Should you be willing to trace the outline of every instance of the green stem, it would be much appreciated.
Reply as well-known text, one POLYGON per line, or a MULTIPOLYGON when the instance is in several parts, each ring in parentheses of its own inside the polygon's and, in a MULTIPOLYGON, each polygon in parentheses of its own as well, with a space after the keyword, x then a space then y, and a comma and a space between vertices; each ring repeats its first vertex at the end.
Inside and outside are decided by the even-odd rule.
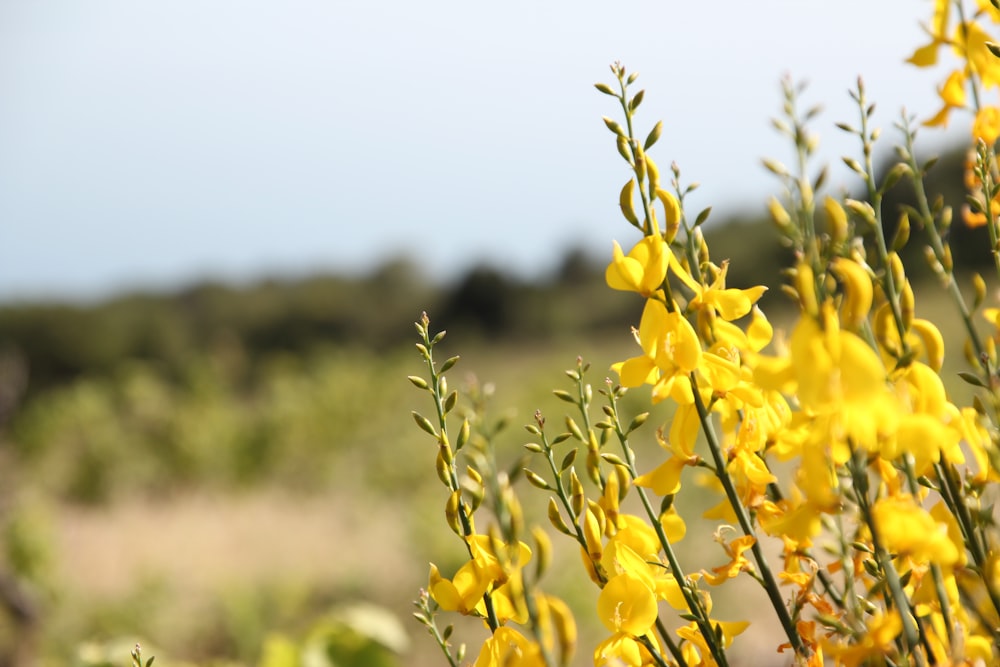
MULTIPOLYGON (((445 398, 442 394, 441 374, 438 373, 433 357, 434 340, 430 338, 426 318, 422 330, 422 337, 426 351, 425 358, 431 380, 430 384, 437 414, 440 435, 439 446, 448 448, 450 454, 448 468, 448 475, 449 487, 452 492, 458 491, 460 487, 454 460, 455 453, 451 448, 451 441, 448 436, 446 412, 444 406, 445 398)), ((460 499, 458 505, 458 513, 467 551, 472 557, 472 550, 468 540, 473 534, 472 522, 465 505, 460 499)), ((491 595, 488 591, 483 597, 484 605, 486 612, 486 620, 491 630, 495 632, 500 626, 491 595)))
POLYGON ((918 629, 917 622, 911 612, 909 601, 903 589, 899 575, 888 552, 883 545, 879 529, 874 520, 868 496, 869 483, 864 463, 860 458, 861 453, 854 450, 849 465, 852 478, 856 491, 856 496, 862 519, 869 529, 876 560, 880 569, 884 574, 891 599, 897 610, 903 626, 903 635, 907 652, 915 658, 918 665, 925 665, 925 659, 917 650, 923 634, 922 628, 918 629))
POLYGON ((743 505, 728 473, 722 449, 712 424, 710 415, 701 397, 695 374, 691 373, 690 378, 695 404, 701 423, 715 465, 716 475, 722 485, 728 500, 737 517, 744 535, 755 539, 751 547, 765 590, 794 651, 801 656, 808 656, 810 652, 803 642, 785 605, 777 582, 763 553, 745 506, 743 505))
MULTIPOLYGON (((655 531, 665 554, 672 575, 678 584, 689 610, 695 621, 713 657, 720 667, 728 667, 728 660, 723 648, 719 645, 706 610, 692 590, 681 566, 656 512, 643 488, 635 487, 638 495, 651 524, 655 531)), ((613 392, 608 392, 615 431, 623 452, 628 472, 632 481, 638 476, 634 463, 634 454, 617 417, 618 412, 617 405, 613 392)))
POLYGON ((968 508, 964 502, 962 493, 955 478, 955 473, 951 465, 946 460, 935 464, 935 469, 941 482, 941 489, 943 498, 958 521, 964 542, 968 547, 976 566, 977 572, 983 582, 994 609, 1000 615, 1000 596, 994 583, 993 578, 989 576, 989 566, 988 559, 989 547, 982 542, 968 508))
POLYGON ((937 228, 924 186, 922 172, 916 161, 914 149, 914 133, 910 125, 910 119, 904 114, 902 127, 906 141, 907 164, 910 169, 910 179, 914 192, 922 225, 926 231, 930 246, 938 262, 942 267, 945 273, 946 286, 959 310, 966 331, 973 346, 978 363, 988 378, 989 372, 988 362, 985 361, 984 348, 981 338, 973 323, 971 313, 965 301, 954 275, 952 262, 948 260, 945 249, 945 244, 937 228))

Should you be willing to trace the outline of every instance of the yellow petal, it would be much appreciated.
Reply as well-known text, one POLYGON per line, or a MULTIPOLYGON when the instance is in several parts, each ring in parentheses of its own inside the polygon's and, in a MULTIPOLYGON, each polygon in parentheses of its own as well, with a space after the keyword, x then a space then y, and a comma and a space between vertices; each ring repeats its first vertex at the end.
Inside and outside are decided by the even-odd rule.
POLYGON ((966 91, 965 87, 966 79, 964 73, 960 70, 954 70, 946 80, 943 86, 939 91, 940 96, 947 106, 956 107, 964 107, 966 104, 966 91))
POLYGON ((658 615, 656 598, 652 591, 638 578, 628 573, 623 573, 611 578, 602 590, 598 598, 597 609, 600 620, 611 632, 623 632, 636 637, 646 634, 653 626, 658 615))
POLYGON ((937 41, 931 43, 917 49, 906 61, 918 67, 928 67, 937 63, 937 52, 940 45, 937 41))
POLYGON ((634 481, 634 485, 650 489, 659 496, 676 493, 680 488, 680 478, 685 464, 683 460, 676 457, 672 457, 651 472, 638 476, 634 481))
POLYGON ((984 106, 977 112, 973 126, 973 137, 984 141, 987 145, 991 146, 996 143, 998 137, 1000 137, 1000 111, 996 107, 988 106, 984 106))

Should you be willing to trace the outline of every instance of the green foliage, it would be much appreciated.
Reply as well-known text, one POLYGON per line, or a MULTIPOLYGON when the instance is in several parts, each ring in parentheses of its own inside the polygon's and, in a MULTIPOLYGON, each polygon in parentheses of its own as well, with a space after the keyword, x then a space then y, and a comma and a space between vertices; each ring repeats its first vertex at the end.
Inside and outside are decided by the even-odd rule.
POLYGON ((196 485, 236 489, 265 481, 305 490, 323 488, 353 445, 379 426, 367 420, 366 406, 376 405, 404 389, 388 375, 397 367, 398 353, 379 356, 364 350, 327 350, 301 357, 289 356, 274 357, 251 370, 228 367, 225 358, 207 359, 184 366, 180 383, 169 378, 153 364, 135 362, 123 366, 109 377, 85 377, 35 396, 13 420, 7 436, 24 469, 56 496, 89 503, 104 502, 121 492, 142 491, 147 494, 196 485))

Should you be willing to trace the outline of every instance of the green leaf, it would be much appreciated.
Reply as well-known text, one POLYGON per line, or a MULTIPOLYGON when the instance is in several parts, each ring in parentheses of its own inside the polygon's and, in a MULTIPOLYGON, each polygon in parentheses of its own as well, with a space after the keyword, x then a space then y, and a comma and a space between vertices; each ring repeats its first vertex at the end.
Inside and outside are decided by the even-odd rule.
POLYGON ((565 472, 574 462, 578 451, 575 447, 567 452, 562 461, 560 465, 560 473, 565 472))
POLYGON ((598 83, 594 84, 596 89, 601 92, 607 95, 615 97, 619 97, 618 93, 617 93, 608 85, 604 83, 598 83))
POLYGON ((438 373, 444 373, 451 369, 459 360, 461 358, 458 356, 453 356, 445 361, 442 365, 438 373))
POLYGON ((412 415, 416 423, 422 430, 435 437, 438 435, 435 429, 429 420, 417 412, 413 410, 412 415))
POLYGON ((654 126, 648 135, 643 145, 643 149, 647 151, 657 142, 662 134, 663 126, 662 121, 658 121, 654 126))
POLYGON ((960 371, 958 374, 961 379, 971 385, 984 388, 988 388, 988 384, 977 374, 967 371, 960 371))

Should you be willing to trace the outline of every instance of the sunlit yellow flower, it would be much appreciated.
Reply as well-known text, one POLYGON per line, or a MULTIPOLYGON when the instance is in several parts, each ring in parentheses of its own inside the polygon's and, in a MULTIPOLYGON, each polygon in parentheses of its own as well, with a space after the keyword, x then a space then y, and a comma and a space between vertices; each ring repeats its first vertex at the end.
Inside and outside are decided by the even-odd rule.
POLYGON ((653 592, 640 578, 628 571, 610 578, 598 597, 597 609, 600 620, 610 631, 625 633, 636 637, 644 635, 653 627, 658 614, 656 598, 653 592))
POLYGON ((828 639, 822 639, 821 644, 837 664, 846 667, 855 667, 863 663, 868 659, 892 653, 892 643, 902 630, 902 621, 897 612, 894 610, 888 613, 879 612, 867 621, 866 632, 862 637, 853 639, 850 643, 836 643, 828 639))
MULTIPOLYGON (((474 535, 467 538, 472 558, 459 569, 451 580, 442 577, 437 567, 431 563, 428 589, 435 601, 446 611, 457 611, 463 614, 485 615, 483 596, 490 591, 504 586, 531 557, 531 549, 521 541, 512 548, 503 563, 494 552, 488 535, 474 535)), ((509 587, 503 594, 510 603, 509 617, 520 617, 520 613, 514 606, 515 600, 510 597, 509 587)))
POLYGON ((634 387, 649 383, 653 385, 653 403, 659 402, 669 397, 680 403, 690 403, 694 400, 688 375, 698 367, 702 358, 702 351, 697 334, 689 322, 678 311, 668 312, 665 305, 658 300, 648 299, 640 323, 637 339, 643 351, 642 355, 614 365, 613 369, 619 373, 623 387, 634 387))
POLYGON ((812 545, 812 539, 819 534, 821 527, 822 508, 808 501, 795 504, 785 501, 777 504, 767 500, 758 511, 758 519, 762 528, 770 535, 783 537, 793 543, 798 547, 807 548, 812 545))
POLYGON ((746 315, 767 289, 764 285, 746 289, 726 289, 725 282, 729 263, 724 261, 713 281, 709 286, 703 286, 697 282, 672 253, 668 253, 669 268, 694 294, 689 303, 689 308, 713 307, 723 319, 730 322, 746 315))
POLYGON ((965 90, 967 83, 966 76, 962 70, 954 70, 946 80, 944 84, 938 91, 939 96, 943 102, 942 108, 931 118, 925 121, 923 125, 946 127, 950 112, 955 108, 965 108, 967 100, 965 90))
POLYGON ((545 667, 546 663, 539 647, 535 642, 529 640, 509 626, 502 626, 495 631, 491 637, 484 642, 474 667, 545 667))
MULTIPOLYGON (((687 466, 697 465, 701 458, 693 453, 694 437, 672 437, 669 441, 663 438, 662 432, 657 432, 657 441, 662 448, 669 452, 670 456, 654 470, 639 476, 634 481, 635 485, 652 489, 655 494, 662 496, 675 493, 680 489, 680 479, 683 469, 687 466)), ((697 419, 697 413, 692 405, 679 407, 674 419, 678 421, 678 417, 694 416, 690 423, 695 429, 695 437, 699 426, 697 419)))
POLYGON ((428 590, 435 601, 446 611, 457 611, 463 614, 472 614, 493 582, 490 578, 481 576, 473 561, 469 561, 459 569, 452 580, 444 579, 435 565, 431 563, 428 590))
POLYGON ((636 639, 627 633, 617 632, 602 642, 595 648, 594 657, 594 667, 643 667, 646 663, 645 656, 649 654, 636 639))
POLYGON ((963 25, 957 26, 953 34, 954 51, 958 57, 966 61, 971 71, 979 77, 983 88, 996 87, 1000 82, 1000 60, 991 54, 986 45, 995 39, 990 35, 975 21, 968 21, 963 25))
POLYGON ((751 536, 740 536, 727 544, 718 539, 731 559, 729 563, 712 568, 712 573, 704 572, 705 579, 713 585, 717 585, 737 576, 740 572, 751 570, 754 565, 744 556, 744 552, 751 548, 756 540, 751 536))
POLYGON ((975 139, 984 141, 988 145, 992 145, 996 143, 998 137, 1000 137, 1000 109, 993 106, 984 106, 976 113, 972 132, 975 139))
POLYGON ((931 514, 915 503, 910 496, 901 496, 880 498, 872 507, 872 517, 886 549, 895 554, 908 556, 920 562, 933 563, 947 567, 951 566, 959 562, 959 551, 948 535, 948 527, 934 520, 931 514))
MULTIPOLYGON (((512 621, 523 624, 529 620, 529 612, 524 600, 524 586, 519 569, 508 576, 506 582, 490 593, 496 618, 501 623, 512 621)), ((485 605, 477 609, 481 615, 485 615, 485 605)))
POLYGON ((658 235, 645 237, 636 244, 626 256, 617 242, 614 242, 612 262, 608 265, 605 274, 607 284, 613 289, 636 292, 648 298, 662 287, 667 272, 668 260, 672 255, 663 238, 658 235))
POLYGON ((927 67, 937 63, 938 48, 947 42, 949 11, 953 0, 934 0, 933 17, 928 31, 932 39, 930 43, 917 49, 916 51, 907 61, 919 67, 927 67))
MULTIPOLYGON (((710 620, 712 627, 718 626, 721 632, 722 648, 728 648, 732 643, 733 639, 749 627, 749 622, 743 621, 720 621, 710 620)), ((678 629, 677 634, 690 642, 700 650, 702 658, 711 661, 710 652, 706 641, 695 622, 691 623, 678 629)), ((716 664, 712 661, 708 664, 716 664)))

